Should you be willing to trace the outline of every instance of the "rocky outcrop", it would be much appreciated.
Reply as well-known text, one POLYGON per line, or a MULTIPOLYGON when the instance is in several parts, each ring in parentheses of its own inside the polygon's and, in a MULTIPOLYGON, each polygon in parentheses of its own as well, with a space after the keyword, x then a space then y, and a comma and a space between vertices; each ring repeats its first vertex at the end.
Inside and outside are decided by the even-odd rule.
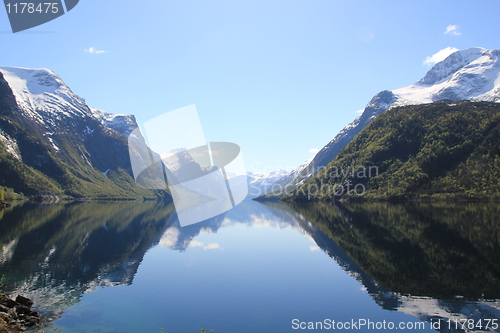
POLYGON ((33 301, 23 296, 18 295, 15 300, 11 299, 4 295, 0 295, 0 333, 7 332, 20 332, 24 331, 26 327, 31 327, 39 323, 40 319, 40 314, 37 312, 32 310, 33 301))
POLYGON ((31 197, 34 202, 48 204, 56 203, 59 201, 59 197, 54 194, 50 191, 40 191, 35 195, 31 197))

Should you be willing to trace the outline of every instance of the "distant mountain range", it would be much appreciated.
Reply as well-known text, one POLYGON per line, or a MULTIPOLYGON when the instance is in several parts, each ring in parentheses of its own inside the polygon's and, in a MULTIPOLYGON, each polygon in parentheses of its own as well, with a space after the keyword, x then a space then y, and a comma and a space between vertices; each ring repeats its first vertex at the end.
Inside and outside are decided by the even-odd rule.
POLYGON ((248 171, 246 175, 249 191, 248 198, 254 198, 263 194, 277 181, 288 174, 288 172, 282 169, 278 169, 269 173, 265 172, 254 172, 248 171))
POLYGON ((167 191, 155 191, 144 189, 137 185, 132 177, 127 140, 126 136, 137 126, 134 116, 110 114, 90 107, 78 96, 52 71, 45 69, 31 69, 12 67, 0 67, 0 186, 29 195, 49 195, 110 199, 123 199, 144 198, 148 199, 169 198, 167 191))
MULTIPOLYGON (((137 185, 134 180, 130 163, 127 138, 138 126, 133 115, 110 113, 88 106, 83 99, 72 92, 59 76, 47 69, 32 69, 12 67, 0 67, 0 186, 12 196, 14 191, 29 195, 52 195, 74 197, 117 199, 148 198, 170 198, 167 190, 147 190, 137 185)), ((249 172, 244 175, 229 175, 247 183, 249 187, 249 199, 262 194, 276 181, 288 173, 283 170, 278 170, 270 173, 258 172, 249 172)), ((197 164, 189 155, 183 163, 197 164)))
POLYGON ((364 109, 363 113, 341 131, 310 160, 297 168, 277 182, 274 187, 279 190, 274 194, 269 192, 259 199, 269 199, 280 197, 286 188, 288 193, 305 182, 334 159, 337 155, 350 141, 378 116, 388 110, 398 106, 424 104, 444 100, 458 101, 463 100, 500 102, 500 50, 489 50, 482 48, 471 48, 465 50, 457 51, 432 67, 422 79, 409 86, 391 91, 385 90, 374 96, 364 109))
MULTIPOLYGON (((168 190, 148 190, 137 185, 133 178, 128 152, 127 137, 137 126, 134 116, 108 113, 88 106, 82 98, 78 96, 53 72, 47 69, 31 69, 12 67, 0 67, 0 187, 11 195, 16 191, 28 195, 51 194, 60 196, 114 199, 153 198, 169 198, 168 190)), ((372 98, 361 115, 339 133, 310 160, 289 173, 280 170, 267 174, 251 173, 237 176, 250 185, 250 197, 273 198, 277 195, 270 192, 271 185, 281 193, 285 188, 289 192, 303 184, 335 158, 342 149, 374 119, 386 111, 399 106, 424 104, 442 100, 456 101, 463 100, 500 102, 500 50, 488 50, 479 47, 456 52, 432 67, 424 77, 413 85, 391 91, 382 91, 372 98)))

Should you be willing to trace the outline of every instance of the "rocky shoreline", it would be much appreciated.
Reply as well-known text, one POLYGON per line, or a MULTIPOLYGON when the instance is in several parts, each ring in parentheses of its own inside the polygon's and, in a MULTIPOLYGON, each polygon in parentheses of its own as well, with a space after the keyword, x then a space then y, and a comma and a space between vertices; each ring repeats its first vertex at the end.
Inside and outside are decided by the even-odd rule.
POLYGON ((32 327, 40 322, 40 312, 32 311, 33 301, 26 297, 18 295, 15 300, 11 299, 4 295, 0 295, 0 333, 17 332, 21 332, 25 331, 27 327, 32 327))

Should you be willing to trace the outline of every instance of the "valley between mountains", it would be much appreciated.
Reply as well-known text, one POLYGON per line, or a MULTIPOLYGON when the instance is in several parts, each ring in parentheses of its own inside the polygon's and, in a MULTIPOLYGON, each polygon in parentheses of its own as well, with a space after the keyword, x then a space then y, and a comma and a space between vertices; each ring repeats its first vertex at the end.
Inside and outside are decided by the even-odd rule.
MULTIPOLYGON (((470 49, 457 51, 432 67, 424 77, 412 85, 391 91, 385 90, 373 97, 361 115, 339 133, 313 158, 291 172, 280 170, 269 173, 249 173, 230 177, 244 177, 249 185, 249 197, 258 200, 356 200, 364 199, 385 200, 432 199, 488 200, 500 198, 500 61, 500 50, 470 49), (361 167, 376 170, 376 174, 360 174, 361 167), (331 174, 333 169, 345 171, 331 174)), ((112 199, 171 200, 168 189, 152 190, 141 187, 134 180, 130 163, 127 138, 138 126, 133 115, 108 113, 88 106, 84 99, 73 93, 60 77, 50 70, 12 67, 0 67, 0 183, 2 200, 24 197, 56 197, 66 199, 112 199)))

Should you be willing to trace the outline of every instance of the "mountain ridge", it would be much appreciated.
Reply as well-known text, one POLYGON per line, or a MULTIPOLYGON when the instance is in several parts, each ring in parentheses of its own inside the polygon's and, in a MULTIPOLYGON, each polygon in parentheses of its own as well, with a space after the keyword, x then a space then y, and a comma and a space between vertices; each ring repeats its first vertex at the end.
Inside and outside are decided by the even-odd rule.
POLYGON ((385 111, 398 106, 429 103, 445 99, 454 101, 463 100, 470 100, 500 102, 500 50, 492 50, 476 47, 454 52, 444 60, 437 63, 429 70, 423 78, 409 86, 393 90, 384 90, 375 95, 366 106, 362 114, 345 127, 308 162, 295 169, 291 173, 275 183, 276 193, 268 192, 256 199, 261 200, 277 200, 285 192, 289 193, 305 182, 332 161, 343 148, 374 119, 385 111))
POLYGON ((137 126, 134 116, 122 115, 113 115, 91 109, 82 98, 73 93, 69 87, 52 71, 45 69, 30 69, 15 67, 0 67, 0 185, 28 195, 36 195, 41 192, 49 192, 55 195, 77 197, 112 199, 165 198, 169 196, 165 191, 152 191, 139 187, 133 179, 128 152, 126 133, 137 126))
POLYGON ((439 101, 434 103, 396 107, 379 116, 364 129, 321 171, 309 179, 288 196, 284 196, 281 200, 329 200, 333 201, 378 200, 498 200, 500 196, 500 151, 498 143, 500 139, 500 104, 492 102, 453 101, 439 101))

